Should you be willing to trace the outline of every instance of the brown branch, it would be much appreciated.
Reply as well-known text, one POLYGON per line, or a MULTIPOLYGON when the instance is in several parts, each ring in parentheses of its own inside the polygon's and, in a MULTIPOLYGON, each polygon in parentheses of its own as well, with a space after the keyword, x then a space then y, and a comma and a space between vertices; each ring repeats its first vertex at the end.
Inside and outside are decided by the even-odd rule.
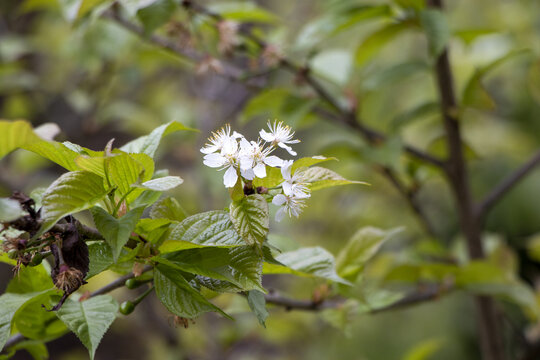
MULTIPOLYGON (((388 311, 399 310, 425 302, 438 299, 443 294, 447 293, 451 290, 448 286, 440 285, 433 285, 411 293, 391 304, 383 307, 373 309, 366 312, 368 314, 377 314, 388 311)), ((275 292, 272 292, 265 295, 265 299, 268 304, 284 307, 288 311, 296 310, 303 311, 320 311, 326 309, 338 308, 344 305, 344 300, 329 299, 321 301, 307 300, 302 300, 294 299, 282 296, 275 292)))
POLYGON ((478 206, 477 211, 477 215, 480 217, 484 217, 495 204, 526 176, 540 164, 540 149, 523 165, 513 173, 508 176, 492 189, 491 191, 478 206))
POLYGON ((381 169, 381 173, 390 181, 402 196, 407 202, 409 206, 420 222, 427 234, 431 235, 432 237, 437 238, 437 233, 434 228, 429 219, 420 206, 417 201, 416 192, 411 189, 408 189, 401 181, 391 168, 384 166, 381 169))
MULTIPOLYGON (((461 229, 467 241, 468 252, 471 259, 479 259, 485 257, 481 239, 482 226, 473 203, 469 184, 466 164, 463 152, 462 139, 458 114, 458 107, 455 95, 453 76, 449 61, 448 51, 446 47, 443 52, 436 58, 435 68, 437 84, 441 104, 441 108, 448 146, 449 160, 445 170, 456 200, 460 222, 461 229)), ((475 303, 478 316, 481 348, 483 360, 505 360, 504 346, 500 330, 500 324, 493 299, 485 296, 475 296, 475 303)), ((442 11, 442 0, 428 0, 426 4, 442 11)))
MULTIPOLYGON (((360 133, 371 142, 375 140, 383 141, 387 138, 384 135, 362 124, 356 120, 355 114, 342 108, 337 100, 303 67, 295 64, 290 59, 282 58, 279 64, 281 68, 290 72, 296 75, 302 73, 305 81, 314 91, 318 96, 337 112, 337 116, 321 108, 316 110, 317 113, 324 114, 325 118, 343 123, 351 127, 360 133)), ((180 46, 173 42, 163 37, 156 35, 145 35, 143 28, 125 19, 115 12, 108 12, 103 15, 104 17, 114 21, 127 30, 139 36, 146 41, 152 44, 196 63, 204 59, 204 55, 190 48, 180 46)), ((249 73, 246 73, 238 67, 227 62, 220 61, 223 67, 223 72, 217 74, 233 81, 245 83, 246 78, 249 78, 249 73)), ((429 164, 439 167, 443 167, 444 163, 435 157, 411 146, 405 145, 404 149, 409 155, 429 164)), ((212 12, 197 3, 190 1, 183 1, 182 4, 186 9, 200 13, 210 17, 217 21, 222 21, 225 19, 221 15, 212 12)), ((241 33, 261 48, 265 48, 267 44, 256 36, 248 29, 243 29, 241 33)), ((261 87, 254 84, 248 84, 249 87, 259 88, 261 87)), ((274 68, 269 68, 268 72, 274 71, 274 68)))

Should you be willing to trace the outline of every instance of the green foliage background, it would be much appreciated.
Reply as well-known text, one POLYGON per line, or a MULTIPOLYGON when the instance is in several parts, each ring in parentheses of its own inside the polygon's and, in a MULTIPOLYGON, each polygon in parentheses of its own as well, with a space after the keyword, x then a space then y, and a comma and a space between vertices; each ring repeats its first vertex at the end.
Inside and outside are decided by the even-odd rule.
MULTIPOLYGON (((29 0, 0 3, 0 119, 28 119, 34 126, 53 121, 63 129, 63 139, 100 151, 112 137, 118 146, 174 119, 201 131, 197 134, 185 132, 168 136, 157 151, 158 165, 185 180, 173 193, 188 214, 225 207, 228 197, 218 173, 203 166, 199 149, 210 132, 226 123, 253 136, 270 119, 281 119, 297 130, 299 155, 320 154, 340 159, 326 164, 347 178, 366 181, 373 185, 340 187, 315 193, 299 220, 271 224, 271 241, 284 251, 304 246, 322 246, 337 255, 360 228, 403 229, 386 243, 367 269, 348 268, 352 281, 359 284, 350 290, 358 303, 316 313, 271 308, 265 328, 261 327, 241 297, 220 298, 218 304, 237 319, 233 322, 214 314, 203 316, 187 329, 175 328, 156 298, 146 299, 132 316, 117 320, 97 351, 96 358, 199 359, 479 359, 474 311, 469 293, 496 294, 509 319, 504 328, 513 355, 520 345, 513 327, 532 334, 537 329, 538 238, 540 211, 540 172, 534 172, 507 195, 488 217, 485 241, 490 255, 487 263, 456 268, 432 260, 456 259, 463 265, 466 254, 450 192, 439 172, 402 155, 403 142, 442 157, 446 156, 438 100, 432 69, 433 57, 449 42, 465 143, 474 196, 478 199, 532 154, 540 144, 540 33, 540 4, 536 1, 449 1, 444 15, 427 11, 416 17, 421 1, 270 1, 227 3, 209 0, 203 4, 231 20, 257 24, 254 31, 300 65, 307 65, 342 106, 354 107, 365 124, 388 135, 388 141, 374 147, 344 125, 327 121, 311 110, 322 103, 297 76, 278 70, 251 79, 262 92, 213 73, 195 74, 200 66, 166 52, 96 13, 94 6, 110 5, 110 1, 84 1, 74 17, 72 1, 29 0), (399 293, 430 283, 455 282, 460 289, 413 308, 372 315, 361 312, 392 302, 399 293), (395 188, 374 169, 373 163, 392 167, 407 186, 422 186, 417 195, 438 236, 429 236, 395 188)), ((215 57, 222 58, 217 49, 218 36, 211 21, 201 16, 192 17, 174 1, 161 0, 132 14, 148 33, 167 35, 181 46, 193 46, 215 57)), ((13 188, 29 191, 38 186, 47 186, 63 172, 30 152, 18 151, 0 164, 0 196, 8 196, 13 188)), ((262 284, 268 288, 285 288, 288 295, 309 299, 323 281, 269 274, 262 284)), ((74 337, 66 337, 48 345, 54 359, 86 359, 87 355, 74 337)), ((247 70, 259 54, 247 40, 242 56, 228 56, 228 60, 247 70)), ((96 289, 113 278, 108 272, 94 279, 87 288, 96 289)), ((117 298, 129 298, 128 290, 118 290, 117 298)), ((9 275, 3 267, 5 285, 9 275)))

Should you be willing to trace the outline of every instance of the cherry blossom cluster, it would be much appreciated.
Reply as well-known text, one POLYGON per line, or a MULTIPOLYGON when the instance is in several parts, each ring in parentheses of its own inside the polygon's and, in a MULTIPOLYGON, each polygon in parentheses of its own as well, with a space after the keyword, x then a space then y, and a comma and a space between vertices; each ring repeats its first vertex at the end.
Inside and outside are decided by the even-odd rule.
POLYGON ((262 179, 267 177, 266 166, 280 168, 284 181, 277 187, 282 191, 273 197, 272 203, 280 207, 276 214, 276 220, 280 221, 286 214, 297 217, 305 206, 305 200, 311 196, 303 170, 298 170, 292 173, 293 160, 283 160, 276 156, 271 154, 279 147, 285 150, 292 156, 297 156, 289 145, 300 142, 294 139, 294 133, 290 127, 285 125, 281 121, 267 124, 270 131, 260 130, 259 134, 260 138, 256 141, 249 141, 241 134, 235 131, 231 133, 231 129, 228 125, 213 133, 208 142, 200 151, 205 154, 203 163, 207 166, 221 170, 225 170, 223 181, 226 188, 233 188, 240 178, 245 182, 251 181, 257 178, 262 179))

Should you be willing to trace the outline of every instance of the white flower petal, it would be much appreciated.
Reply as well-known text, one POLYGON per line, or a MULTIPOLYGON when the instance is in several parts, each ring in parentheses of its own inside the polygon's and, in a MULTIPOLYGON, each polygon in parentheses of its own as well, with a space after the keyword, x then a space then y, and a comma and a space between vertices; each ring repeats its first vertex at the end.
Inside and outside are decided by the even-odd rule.
POLYGON ((294 196, 293 187, 292 183, 286 181, 281 184, 284 194, 288 196, 294 196))
POLYGON ((253 169, 250 168, 246 170, 241 170, 241 175, 247 180, 253 180, 255 178, 255 174, 253 170, 253 169))
POLYGON ((238 149, 238 145, 237 140, 232 137, 229 137, 224 140, 222 150, 222 154, 227 155, 234 155, 237 153, 238 149))
POLYGON ((272 204, 279 206, 280 206, 287 202, 287 197, 282 194, 278 194, 277 196, 276 194, 272 200, 272 204))
POLYGON ((220 167, 224 165, 227 159, 220 154, 218 153, 212 153, 204 156, 204 160, 203 161, 204 165, 215 168, 216 167, 220 167))
POLYGON ((272 142, 276 139, 275 138, 272 133, 268 133, 264 130, 260 130, 259 134, 262 139, 267 142, 272 142))
POLYGON ((278 157, 273 155, 267 157, 263 160, 265 164, 270 166, 273 167, 279 167, 283 166, 284 161, 278 157))
POLYGON ((236 139, 240 138, 244 138, 245 137, 241 134, 235 131, 233 131, 232 137, 236 139))
POLYGON ((278 223, 279 222, 285 217, 286 212, 284 207, 282 207, 278 209, 275 215, 275 219, 278 223))
POLYGON ((295 156, 298 154, 294 151, 293 151, 291 147, 279 141, 278 146, 286 150, 290 155, 295 156))
POLYGON ((230 166, 227 170, 224 175, 224 185, 228 188, 234 187, 237 181, 238 177, 236 169, 232 166, 230 166))
POLYGON ((241 156, 239 160, 241 170, 245 170, 250 169, 253 167, 253 158, 249 156, 241 156))
POLYGON ((240 147, 241 151, 248 152, 252 152, 252 147, 251 143, 244 138, 242 137, 240 141, 240 147))
POLYGON ((208 154, 213 153, 219 150, 219 147, 216 145, 209 145, 209 146, 201 148, 200 151, 201 152, 205 154, 208 154))
POLYGON ((261 178, 261 179, 266 177, 266 167, 264 163, 258 163, 253 169, 253 171, 256 177, 261 178))
POLYGON ((293 164, 293 161, 291 160, 285 160, 287 161, 283 161, 282 165, 281 170, 282 175, 285 180, 291 180, 291 168, 293 164))

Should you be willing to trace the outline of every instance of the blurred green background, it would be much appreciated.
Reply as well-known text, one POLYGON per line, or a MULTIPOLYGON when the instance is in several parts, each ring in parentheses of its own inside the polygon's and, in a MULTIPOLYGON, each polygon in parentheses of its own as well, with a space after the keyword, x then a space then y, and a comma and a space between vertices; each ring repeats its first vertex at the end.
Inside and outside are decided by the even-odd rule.
MULTIPOLYGON (((388 134, 388 142, 373 147, 345 126, 324 119, 312 111, 320 101, 299 77, 277 69, 250 79, 260 90, 209 71, 201 74, 201 64, 194 64, 152 45, 110 20, 93 13, 70 23, 71 1, 63 0, 0 1, 0 119, 28 119, 34 126, 53 121, 63 130, 60 138, 100 151, 112 137, 116 147, 173 119, 201 131, 168 136, 159 150, 159 165, 185 181, 173 194, 190 214, 227 206, 228 193, 222 185, 221 174, 203 166, 199 149, 212 131, 227 123, 253 139, 269 119, 279 119, 294 127, 302 143, 295 147, 300 157, 318 154, 340 159, 327 165, 347 178, 369 182, 371 186, 351 185, 315 193, 300 218, 271 224, 271 241, 282 250, 317 244, 336 254, 360 227, 403 228, 378 254, 354 291, 356 299, 371 295, 371 302, 386 301, 396 290, 417 289, 425 280, 397 283, 388 281, 388 273, 400 264, 423 264, 434 257, 462 259, 465 255, 451 193, 441 174, 402 155, 401 144, 408 143, 444 158, 444 133, 426 38, 419 27, 373 39, 373 33, 410 15, 419 1, 251 1, 239 2, 205 1, 201 3, 235 21, 251 27, 298 65, 305 65, 344 106, 354 107, 366 125, 388 134), (392 167, 406 185, 419 186, 418 198, 436 233, 428 234, 395 188, 376 171, 377 163, 392 167), (360 11, 368 5, 376 15, 360 11)), ((96 359, 408 359, 476 359, 480 358, 472 297, 464 291, 456 291, 431 302, 381 314, 363 314, 354 306, 319 312, 302 312, 273 308, 264 330, 239 296, 221 296, 215 300, 237 319, 233 322, 213 314, 203 316, 187 328, 177 327, 156 298, 148 298, 133 315, 117 319, 97 350, 96 359)), ((491 187, 525 161, 540 146, 540 2, 533 0, 447 0, 446 16, 451 32, 450 55, 455 77, 474 198, 480 199, 491 187)), ((540 172, 536 171, 510 192, 488 217, 486 237, 500 266, 513 273, 536 292, 540 254, 535 236, 540 230, 540 172)), ((256 73, 253 63, 261 62, 259 53, 247 46, 235 55, 218 53, 219 35, 208 18, 191 14, 175 2, 158 1, 162 15, 149 14, 157 23, 153 26, 140 10, 133 20, 186 48, 193 48, 256 73)), ((18 151, 0 163, 0 196, 8 196, 15 188, 27 192, 38 186, 47 186, 63 171, 29 152, 18 151)), ((540 336, 537 322, 512 301, 498 304, 507 312, 503 330, 513 359, 525 335, 532 341, 540 336)), ((321 284, 316 280, 296 279, 286 276, 267 276, 263 285, 297 298, 309 298, 321 284)), ((47 345, 52 359, 85 359, 87 353, 72 333, 47 345)), ((87 288, 97 288, 113 278, 112 272, 93 279, 87 288)), ((2 290, 11 275, 6 267, 2 267, 2 290)), ((131 296, 125 289, 112 294, 121 299, 131 296)))

